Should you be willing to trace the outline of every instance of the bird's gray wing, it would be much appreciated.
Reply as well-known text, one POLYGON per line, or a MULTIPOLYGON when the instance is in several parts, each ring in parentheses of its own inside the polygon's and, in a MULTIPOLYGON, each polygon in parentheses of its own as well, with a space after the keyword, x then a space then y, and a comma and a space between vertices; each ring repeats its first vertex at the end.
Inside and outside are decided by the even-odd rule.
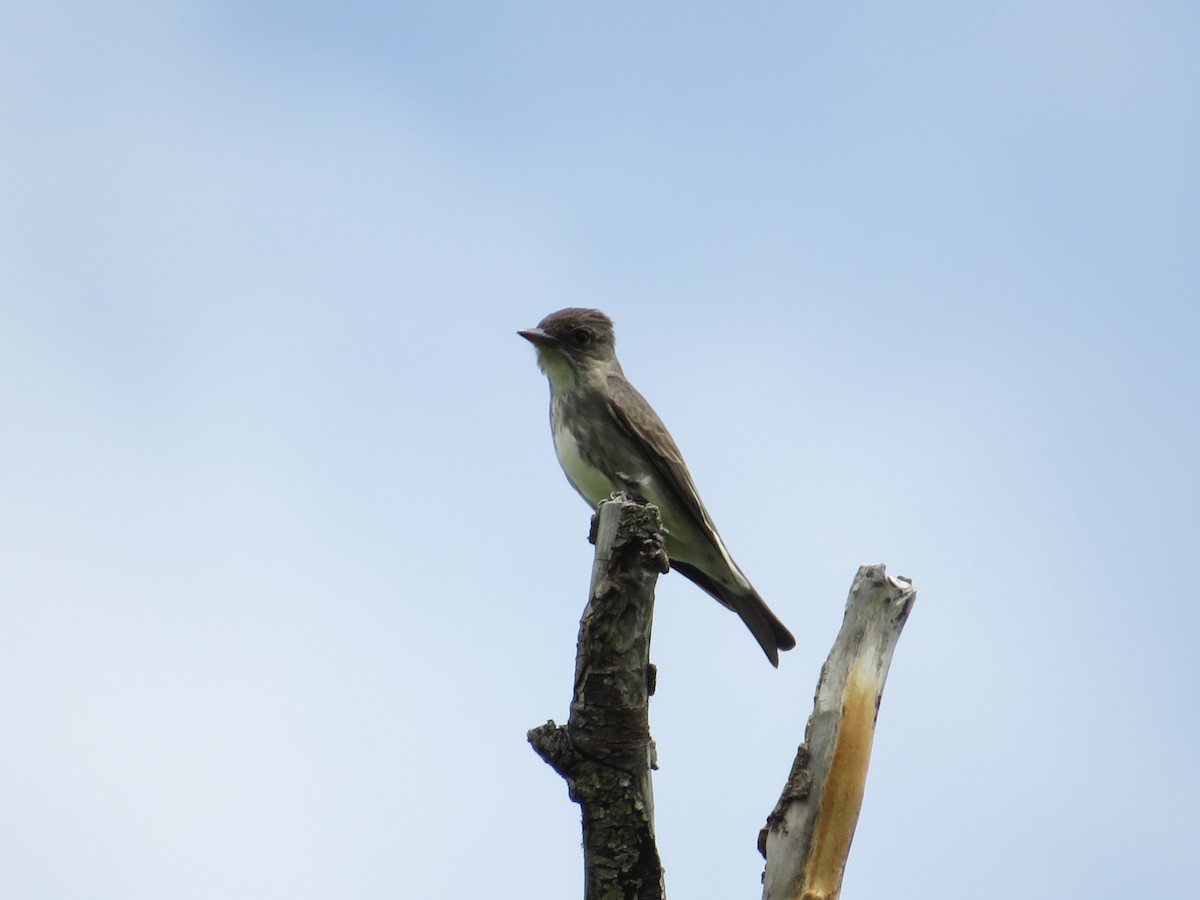
POLYGON ((673 494, 680 507, 702 524, 708 534, 716 536, 716 527, 702 502, 678 448, 664 424, 644 397, 623 377, 612 373, 607 380, 606 389, 609 411, 620 426, 646 449, 646 455, 660 478, 662 485, 673 494))
POLYGON ((703 504, 677 447, 663 423, 639 392, 622 377, 610 374, 606 386, 609 410, 620 427, 645 448, 645 454, 656 471, 663 489, 670 492, 680 511, 704 527, 698 529, 728 564, 732 576, 740 576, 743 585, 737 587, 726 583, 698 564, 672 558, 672 567, 694 582, 725 606, 737 613, 751 631, 773 665, 778 666, 778 651, 795 647, 795 638, 743 577, 723 546, 714 524, 703 504))

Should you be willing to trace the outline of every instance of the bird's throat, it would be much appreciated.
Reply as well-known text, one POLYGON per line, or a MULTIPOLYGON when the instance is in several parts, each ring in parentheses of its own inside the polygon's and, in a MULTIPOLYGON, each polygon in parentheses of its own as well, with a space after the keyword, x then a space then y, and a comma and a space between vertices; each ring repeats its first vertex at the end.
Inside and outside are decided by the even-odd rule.
POLYGON ((578 377, 574 367, 564 354, 558 350, 549 348, 539 347, 537 353, 539 366, 549 379, 552 394, 564 393, 574 389, 578 383, 578 377))

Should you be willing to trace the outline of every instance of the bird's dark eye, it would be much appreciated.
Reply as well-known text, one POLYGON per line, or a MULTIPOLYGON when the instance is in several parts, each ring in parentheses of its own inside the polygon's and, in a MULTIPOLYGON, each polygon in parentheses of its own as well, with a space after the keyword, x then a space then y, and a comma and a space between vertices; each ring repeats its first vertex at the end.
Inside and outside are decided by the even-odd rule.
POLYGON ((575 344, 579 346, 585 346, 590 342, 592 336, 589 330, 585 328, 578 328, 572 332, 571 337, 575 344))

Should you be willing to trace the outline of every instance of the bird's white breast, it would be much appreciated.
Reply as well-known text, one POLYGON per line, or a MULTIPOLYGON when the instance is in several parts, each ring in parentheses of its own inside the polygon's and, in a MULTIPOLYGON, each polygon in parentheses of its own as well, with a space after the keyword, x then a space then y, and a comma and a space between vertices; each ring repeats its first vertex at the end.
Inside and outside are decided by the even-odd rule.
POLYGON ((589 464, 582 455, 577 441, 573 433, 560 423, 556 422, 553 431, 554 443, 557 457, 564 472, 577 491, 593 506, 610 496, 618 487, 599 470, 589 464))

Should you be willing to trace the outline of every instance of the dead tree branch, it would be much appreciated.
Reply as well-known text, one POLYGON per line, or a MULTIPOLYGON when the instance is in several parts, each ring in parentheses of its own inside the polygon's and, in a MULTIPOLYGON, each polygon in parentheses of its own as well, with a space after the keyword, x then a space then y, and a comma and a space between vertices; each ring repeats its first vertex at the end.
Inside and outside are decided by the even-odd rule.
POLYGON ((759 848, 766 858, 763 900, 835 900, 839 896, 843 874, 863 798, 877 712, 895 646, 915 599, 915 591, 908 579, 887 577, 884 565, 860 567, 849 594, 842 628, 822 669, 811 716, 783 793, 759 836, 759 848))
POLYGON ((619 495, 601 504, 592 528, 596 550, 589 601, 580 625, 574 694, 566 727, 550 721, 528 732, 528 739, 537 753, 567 781, 570 797, 581 806, 585 863, 585 900, 615 897, 663 900, 663 873, 654 838, 651 772, 654 754, 648 723, 649 696, 653 693, 653 670, 649 662, 654 589, 658 575, 669 570, 657 508, 636 503, 619 495))

